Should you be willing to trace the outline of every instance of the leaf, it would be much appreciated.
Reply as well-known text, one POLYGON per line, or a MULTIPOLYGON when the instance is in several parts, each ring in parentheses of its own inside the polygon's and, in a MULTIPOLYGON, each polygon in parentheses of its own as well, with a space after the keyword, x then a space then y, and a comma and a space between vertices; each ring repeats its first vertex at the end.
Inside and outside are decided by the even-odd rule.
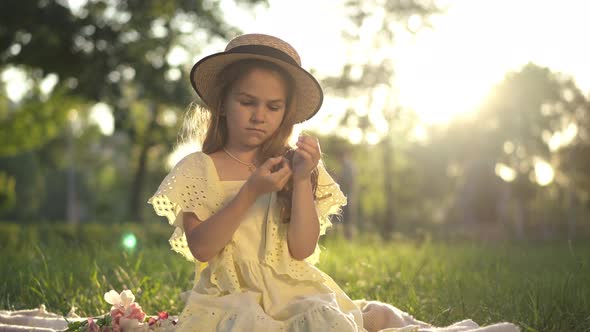
POLYGON ((82 321, 70 322, 68 324, 68 329, 64 331, 77 331, 81 328, 87 325, 87 320, 82 321))

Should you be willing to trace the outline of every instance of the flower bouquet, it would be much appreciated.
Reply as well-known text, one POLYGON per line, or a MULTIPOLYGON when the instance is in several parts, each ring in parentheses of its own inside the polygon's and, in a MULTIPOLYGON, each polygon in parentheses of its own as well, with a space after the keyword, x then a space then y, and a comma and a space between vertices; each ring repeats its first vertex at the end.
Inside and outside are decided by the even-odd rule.
POLYGON ((106 302, 112 305, 110 314, 106 314, 100 317, 90 317, 86 320, 77 321, 71 322, 66 319, 68 323, 68 328, 64 331, 89 332, 100 332, 155 331, 173 331, 176 324, 176 320, 172 320, 166 311, 159 312, 157 316, 149 317, 144 312, 139 304, 134 302, 135 297, 130 290, 125 290, 120 293, 112 290, 104 294, 104 298, 106 302))

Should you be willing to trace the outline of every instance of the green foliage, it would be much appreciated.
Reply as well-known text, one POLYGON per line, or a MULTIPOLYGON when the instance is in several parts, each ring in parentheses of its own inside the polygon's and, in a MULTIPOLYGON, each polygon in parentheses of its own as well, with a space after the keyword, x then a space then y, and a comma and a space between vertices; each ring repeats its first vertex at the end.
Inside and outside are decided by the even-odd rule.
MULTIPOLYGON (((22 101, 14 103, 0 92, 0 174, 7 179, 0 195, 0 218, 28 223, 32 220, 55 221, 66 219, 68 204, 79 209, 82 221, 156 220, 145 200, 154 191, 167 172, 167 157, 175 144, 183 109, 194 95, 187 83, 187 66, 166 61, 167 55, 178 46, 192 55, 198 54, 203 46, 227 38, 237 32, 214 1, 89 1, 73 12, 61 2, 7 0, 0 3, 0 69, 15 67, 25 72, 32 85, 22 101), (115 133, 106 137, 89 121, 89 107, 99 101, 110 105, 115 121, 115 133), (49 96, 40 92, 39 83, 51 73, 59 79, 49 96), (77 110, 80 129, 72 136, 69 131, 74 124, 67 116, 71 109, 77 110), (181 73, 179 78, 169 76, 170 72, 181 73)), ((405 22, 417 15, 427 27, 429 17, 440 12, 433 1, 352 1, 346 1, 351 25, 346 33, 352 48, 360 43, 361 29, 374 29, 370 46, 375 48, 365 62, 347 65, 340 76, 324 79, 327 95, 361 99, 369 106, 381 105, 380 111, 369 114, 362 109, 348 109, 342 114, 335 112, 329 120, 339 122, 341 137, 321 137, 321 144, 329 167, 338 172, 337 150, 350 130, 362 130, 363 144, 349 147, 357 168, 359 229, 383 231, 394 215, 396 229, 412 227, 417 224, 461 221, 469 208, 478 218, 494 222, 502 219, 497 212, 503 198, 513 215, 523 214, 526 223, 549 224, 548 230, 568 228, 570 237, 587 228, 590 203, 590 131, 589 101, 569 78, 532 64, 510 74, 496 87, 473 118, 464 118, 445 126, 426 128, 428 138, 416 141, 411 135, 419 124, 412 110, 400 108, 392 96, 383 101, 379 96, 394 91, 395 63, 388 57, 378 58, 381 50, 390 48, 399 34, 411 32, 405 22), (535 157, 545 158, 557 170, 554 183, 541 189, 532 179, 535 157), (577 127, 577 135, 570 144, 552 152, 546 139, 572 124, 577 127), (495 162, 503 162, 519 173, 510 186, 500 182, 494 171, 495 162), (367 144, 369 135, 377 135, 381 144, 367 144)), ((237 1, 248 6, 260 1, 237 1)))
MULTIPOLYGON (((476 120, 471 119, 472 130, 477 131, 480 135, 472 145, 466 147, 471 149, 466 153, 481 149, 517 168, 522 160, 529 160, 534 156, 549 159, 550 152, 547 135, 565 129, 571 117, 579 106, 579 102, 584 99, 580 91, 576 88, 571 79, 552 72, 547 68, 541 67, 530 63, 517 71, 508 73, 503 81, 492 90, 481 108, 476 120), (504 142, 511 142, 518 153, 502 155, 504 142), (576 97, 571 99, 565 97, 564 90, 568 90, 576 97)), ((464 131, 465 136, 468 132, 464 131)))
MULTIPOLYGON (((379 300, 390 303, 423 320, 442 326, 468 317, 483 325, 503 321, 510 321, 530 330, 545 331, 580 331, 590 328, 587 315, 590 310, 590 248, 587 243, 530 243, 414 240, 401 237, 394 243, 387 243, 374 236, 362 236, 352 243, 330 233, 323 243, 324 249, 319 267, 336 281, 352 299, 379 300)), ((129 289, 137 296, 136 300, 149 315, 165 309, 175 316, 182 310, 183 302, 179 297, 180 293, 192 287, 193 265, 170 250, 166 240, 171 230, 170 226, 158 224, 143 228, 127 224, 103 226, 94 225, 72 230, 71 226, 64 225, 48 227, 39 226, 39 236, 24 235, 28 228, 10 225, 10 233, 19 227, 18 243, 3 241, 8 227, 1 228, 0 237, 3 253, 0 264, 12 267, 1 271, 0 308, 15 309, 32 308, 44 303, 50 311, 64 313, 74 304, 84 316, 96 316, 108 312, 108 305, 102 297, 110 289, 118 290, 129 289), (135 231, 139 238, 139 250, 125 251, 119 243, 119 235, 128 230, 135 231)))
POLYGON ((5 210, 1 211, 3 218, 15 220, 36 220, 35 214, 42 203, 42 199, 39 193, 43 192, 44 185, 42 176, 41 175, 39 161, 33 153, 24 153, 13 157, 0 157, 0 169, 9 177, 13 178, 16 184, 15 191, 15 201, 12 209, 5 210))
POLYGON ((65 95, 63 89, 55 92, 46 98, 40 95, 39 91, 35 91, 25 96, 18 107, 7 102, 0 103, 0 140, 2 143, 0 146, 0 156, 12 156, 25 151, 33 150, 41 146, 55 138, 62 133, 66 124, 68 112, 73 108, 81 106, 79 101, 75 98, 65 95))
POLYGON ((15 188, 16 182, 14 178, 4 172, 0 172, 0 211, 6 211, 12 209, 15 203, 16 199, 16 195, 15 188))
POLYGON ((2 296, 0 307, 11 308, 35 307, 44 302, 55 312, 67 312, 72 305, 78 307, 81 314, 95 316, 108 312, 109 308, 103 297, 104 293, 111 289, 132 289, 138 301, 147 312, 154 313, 165 309, 178 312, 182 304, 178 296, 180 292, 189 288, 190 282, 191 267, 184 258, 173 254, 165 247, 169 233, 169 226, 159 225, 144 229, 134 224, 116 224, 107 226, 87 225, 80 227, 69 225, 42 225, 23 227, 3 224, 0 233, 0 239, 9 238, 17 241, 1 241, 2 251, 11 253, 2 257, 2 264, 9 264, 12 269, 3 269, 0 276, 6 282, 0 288, 2 296), (133 232, 138 238, 138 246, 133 250, 125 250, 121 244, 121 236, 126 232, 133 232))
MULTIPOLYGON (((480 193, 486 190, 490 191, 493 197, 482 196, 479 201, 487 200, 492 206, 499 203, 501 191, 507 192, 511 205, 518 205, 527 214, 548 215, 548 206, 555 206, 562 211, 553 217, 553 222, 564 221, 578 199, 590 192, 588 167, 584 173, 575 165, 584 165, 584 153, 571 154, 573 150, 584 151, 584 141, 575 137, 571 142, 561 142, 561 146, 552 145, 552 137, 561 134, 572 125, 579 129, 576 137, 583 137, 587 127, 582 114, 588 114, 590 106, 587 100, 570 77, 555 73, 546 68, 529 63, 517 71, 508 73, 503 81, 493 88, 479 110, 470 117, 454 121, 445 131, 441 131, 434 139, 441 146, 453 146, 448 155, 450 163, 456 165, 462 178, 462 191, 480 193), (547 189, 540 186, 535 179, 535 164, 538 158, 548 162, 555 171, 554 181, 550 186, 559 193, 550 196, 543 193, 547 189), (509 166, 516 172, 516 178, 502 190, 502 185, 493 183, 494 165, 499 162, 509 166), (540 196, 548 198, 535 206, 535 200, 540 196), (569 195, 574 198, 568 199, 563 198, 569 195)), ((589 210, 577 209, 575 218, 583 220, 589 210)), ((539 218, 525 218, 525 223, 531 223, 539 218)), ((464 195, 456 199, 466 202, 468 197, 464 195)))
MULTIPOLYGON (((76 321, 70 322, 65 316, 64 318, 68 324, 68 328, 63 332, 74 331, 88 331, 88 320, 80 321, 76 321)), ((96 325, 100 328, 98 329, 102 330, 104 326, 105 327, 110 327, 112 323, 112 316, 107 314, 95 320, 96 325)), ((146 315, 146 321, 149 319, 146 315)))
MULTIPOLYGON (((490 91, 489 95, 478 111, 447 124, 427 128, 426 139, 412 140, 412 130, 418 125, 407 110, 396 110, 397 117, 390 123, 389 134, 382 141, 392 143, 373 145, 368 144, 348 145, 358 170, 360 218, 359 228, 384 230, 383 217, 388 206, 393 206, 397 220, 396 229, 419 223, 442 223, 459 225, 471 223, 476 228, 486 223, 509 228, 523 237, 541 233, 555 237, 568 233, 565 237, 574 238, 583 229, 587 229, 590 203, 590 168, 588 131, 590 104, 570 78, 533 64, 529 64, 514 72, 508 73, 505 79, 490 91), (551 164, 555 172, 554 182, 544 187, 536 183, 534 165, 538 157, 551 164), (551 136, 561 134, 573 125, 578 130, 572 142, 558 148, 550 148, 551 136), (503 182, 496 174, 496 163, 508 164, 516 173, 516 179, 510 183, 503 182), (388 176, 392 178, 393 197, 388 196, 383 185, 388 176), (518 231, 518 227, 538 228, 532 232, 518 231)), ((327 155, 338 154, 337 138, 322 137, 322 146, 327 155)), ((350 111, 343 117, 342 126, 358 123, 362 131, 371 132, 370 126, 361 126, 362 121, 348 121, 356 112, 350 111)), ((329 157, 328 164, 338 168, 338 159, 329 157)))
MULTIPOLYGON (((52 142, 63 142, 62 137, 67 137, 66 115, 74 107, 83 115, 93 103, 101 102, 110 106, 115 122, 115 135, 129 139, 130 150, 125 166, 132 174, 123 174, 116 181, 127 185, 125 196, 116 199, 130 202, 123 211, 111 217, 131 216, 141 220, 141 208, 148 159, 144 158, 154 146, 161 145, 170 151, 175 142, 179 124, 173 121, 163 121, 162 118, 181 118, 182 110, 194 97, 187 79, 186 64, 167 60, 172 51, 183 50, 188 56, 199 53, 203 45, 220 38, 226 39, 238 33, 237 29, 225 20, 221 7, 209 2, 179 0, 162 2, 130 0, 120 1, 84 1, 79 8, 72 10, 62 1, 21 1, 7 0, 0 4, 0 17, 3 23, 0 33, 0 70, 17 66, 25 71, 33 84, 32 91, 16 104, 11 104, 4 96, 0 96, 0 142, 0 155, 14 156, 24 152, 43 149, 52 142), (39 95, 39 83, 51 73, 58 78, 55 87, 47 98, 39 95)), ((93 206, 107 204, 101 198, 89 199, 70 192, 70 196, 82 201, 81 211, 92 211, 93 206)), ((50 168, 39 170, 42 176, 62 173, 63 167, 50 168)), ((70 166, 70 171, 89 176, 83 166, 70 166)), ((250 0, 237 0, 238 4, 248 6, 265 1, 250 0)), ((82 125, 85 139, 96 136, 86 134, 88 123, 82 125)), ((86 148, 83 141, 76 139, 76 146, 86 148)), ((50 158, 57 165, 65 159, 50 158)), ((19 213, 11 210, 10 219, 19 213)), ((98 181, 90 178, 89 183, 98 181)), ((39 213, 33 208, 32 214, 39 213)))
POLYGON ((443 325, 469 317, 482 325, 505 320, 524 326, 530 326, 540 331, 583 330, 588 327, 585 318, 590 307, 588 299, 590 262, 587 244, 545 243, 477 243, 468 241, 454 242, 418 242, 403 240, 388 244, 375 239, 352 246, 347 242, 340 239, 326 242, 327 252, 322 261, 323 270, 332 276, 352 298, 378 299, 395 305, 421 319, 443 325))

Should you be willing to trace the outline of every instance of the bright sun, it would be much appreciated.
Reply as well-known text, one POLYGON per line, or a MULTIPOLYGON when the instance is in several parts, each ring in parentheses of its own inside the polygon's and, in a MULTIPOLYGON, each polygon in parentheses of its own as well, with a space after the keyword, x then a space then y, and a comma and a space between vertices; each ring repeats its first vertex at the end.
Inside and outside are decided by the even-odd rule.
POLYGON ((459 64, 453 63, 460 60, 455 58, 444 59, 438 58, 429 63, 422 62, 417 59, 402 65, 398 77, 400 104, 414 110, 423 122, 428 124, 448 122, 459 115, 467 113, 475 109, 481 101, 492 84, 487 76, 482 73, 476 73, 465 70, 459 64))
MULTIPOLYGON (((428 124, 445 123, 456 117, 474 110, 494 85, 502 80, 507 72, 515 70, 530 62, 575 75, 583 88, 590 86, 590 75, 585 74, 586 59, 590 56, 590 48, 585 49, 574 44, 574 34, 580 35, 590 24, 584 17, 590 5, 582 1, 544 2, 525 0, 516 2, 507 0, 441 0, 441 5, 450 5, 446 13, 432 18, 433 29, 423 29, 414 37, 397 35, 392 56, 396 64, 395 89, 401 105, 415 110, 423 122, 428 124), (576 46, 576 52, 563 52, 576 46)), ((304 67, 326 75, 337 74, 342 65, 348 61, 365 61, 375 54, 369 43, 351 54, 342 37, 342 28, 351 25, 346 19, 347 11, 342 9, 344 1, 319 0, 301 0, 297 2, 271 0, 268 10, 259 10, 253 20, 242 14, 233 16, 231 20, 240 21, 245 32, 258 32, 274 34, 289 41, 302 55, 304 67), (301 24, 301 16, 308 22, 323 22, 321 30, 312 24, 301 24)), ((358 32, 372 38, 371 28, 369 24, 358 32)), ((335 110, 321 110, 326 113, 335 110)))
POLYGON ((445 15, 433 18, 434 29, 421 31, 413 39, 403 40, 398 47, 397 80, 401 103, 414 109, 425 123, 447 122, 456 117, 475 110, 494 85, 502 81, 507 72, 517 70, 527 63, 532 62, 542 66, 548 66, 553 70, 575 75, 581 88, 585 89, 590 77, 583 69, 586 65, 584 58, 590 55, 590 51, 567 42, 575 39, 573 35, 579 35, 583 29, 578 22, 584 22, 582 16, 590 7, 588 3, 568 1, 563 3, 526 1, 513 2, 509 1, 456 0, 445 15), (563 52, 573 47, 577 48, 575 52, 563 52), (547 24, 548 21, 559 22, 558 24, 547 24))
MULTIPOLYGON (((451 9, 441 22, 436 22, 436 30, 423 30, 414 38, 399 38, 392 54, 396 61, 395 89, 401 105, 415 110, 424 123, 436 123, 447 122, 458 115, 474 109, 482 99, 494 82, 499 81, 507 69, 505 62, 498 62, 498 56, 484 46, 487 35, 499 29, 497 25, 488 26, 488 31, 479 30, 470 34, 470 30, 466 29, 464 20, 447 16, 455 14, 451 9)), ((366 27, 361 34, 361 43, 367 46, 348 50, 341 36, 341 29, 346 23, 346 17, 342 9, 342 3, 336 2, 302 0, 295 5, 290 2, 271 1, 269 11, 258 13, 256 20, 245 22, 244 27, 245 32, 256 32, 271 33, 289 41, 302 55, 305 68, 314 68, 321 75, 337 75, 344 64, 348 61, 364 63, 376 53, 370 47, 373 34, 372 27, 366 27), (330 21, 323 28, 318 30, 312 25, 289 24, 290 20, 303 15, 311 21, 330 21), (309 7, 318 9, 310 11, 309 7)), ((472 10, 471 6, 465 4, 463 10, 472 10)), ((470 15, 457 15, 470 19, 470 15)))

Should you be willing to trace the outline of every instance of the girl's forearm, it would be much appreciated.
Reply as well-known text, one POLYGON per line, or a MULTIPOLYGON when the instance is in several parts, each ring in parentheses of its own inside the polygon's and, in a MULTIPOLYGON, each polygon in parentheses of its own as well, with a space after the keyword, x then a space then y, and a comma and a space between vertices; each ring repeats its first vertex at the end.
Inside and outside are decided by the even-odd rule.
POLYGON ((196 259, 202 262, 206 262, 222 250, 232 238, 233 235, 241 223, 242 218, 255 201, 257 196, 250 187, 247 182, 232 200, 226 206, 209 218, 201 222, 193 216, 191 217, 184 215, 184 221, 185 232, 190 251, 196 259))
POLYGON ((302 260, 310 256, 315 250, 319 237, 319 229, 320 231, 318 216, 316 211, 310 177, 300 179, 294 179, 291 213, 291 217, 287 236, 288 240, 288 246, 291 254, 295 259, 302 260))

